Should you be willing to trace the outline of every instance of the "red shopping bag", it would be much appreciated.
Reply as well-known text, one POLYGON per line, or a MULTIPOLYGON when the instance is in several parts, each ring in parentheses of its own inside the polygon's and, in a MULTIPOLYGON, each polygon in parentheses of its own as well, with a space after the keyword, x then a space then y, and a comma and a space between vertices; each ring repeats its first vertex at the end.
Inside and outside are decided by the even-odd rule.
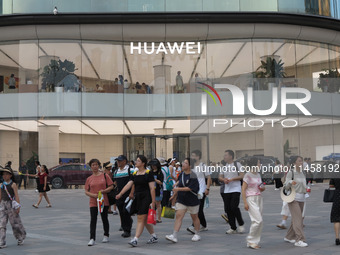
POLYGON ((156 225, 156 210, 150 208, 148 212, 147 223, 147 224, 151 224, 156 225))

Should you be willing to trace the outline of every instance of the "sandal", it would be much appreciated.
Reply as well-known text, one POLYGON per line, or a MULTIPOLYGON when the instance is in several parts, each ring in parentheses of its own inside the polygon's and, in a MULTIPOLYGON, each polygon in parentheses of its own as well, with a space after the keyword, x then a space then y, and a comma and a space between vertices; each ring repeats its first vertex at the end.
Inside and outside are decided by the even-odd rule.
POLYGON ((45 207, 48 208, 53 207, 51 206, 53 205, 49 204, 45 207))
POLYGON ((35 208, 38 208, 38 205, 35 204, 31 205, 35 208))

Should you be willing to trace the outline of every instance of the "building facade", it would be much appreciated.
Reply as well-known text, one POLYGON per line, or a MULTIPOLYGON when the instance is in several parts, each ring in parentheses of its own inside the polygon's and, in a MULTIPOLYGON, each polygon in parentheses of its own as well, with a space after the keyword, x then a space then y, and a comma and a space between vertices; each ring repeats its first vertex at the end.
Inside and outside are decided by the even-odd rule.
POLYGON ((0 149, 0 165, 11 159, 15 168, 22 162, 38 154, 40 161, 51 167, 62 162, 86 162, 93 157, 104 161, 124 153, 132 160, 140 153, 150 158, 161 156, 167 158, 176 156, 182 159, 195 149, 201 150, 205 162, 220 162, 226 149, 234 149, 237 158, 249 155, 275 156, 282 161, 293 154, 320 160, 331 153, 340 152, 340 97, 339 93, 340 41, 340 1, 292 0, 201 0, 96 1, 86 0, 79 1, 1 0, 0 5, 0 149))

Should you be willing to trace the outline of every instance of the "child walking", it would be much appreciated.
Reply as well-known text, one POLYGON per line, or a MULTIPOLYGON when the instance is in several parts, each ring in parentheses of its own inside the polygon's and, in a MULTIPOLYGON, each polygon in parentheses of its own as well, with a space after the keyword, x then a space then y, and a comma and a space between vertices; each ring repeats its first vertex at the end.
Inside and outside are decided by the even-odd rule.
POLYGON ((43 196, 48 204, 46 207, 48 208, 52 207, 52 206, 49 199, 47 195, 47 192, 50 191, 50 188, 48 184, 47 185, 48 167, 47 169, 46 165, 42 165, 40 169, 40 172, 36 175, 32 175, 26 174, 29 176, 33 177, 37 176, 39 180, 38 190, 39 194, 39 198, 37 203, 32 205, 33 207, 38 208, 41 203, 43 196))
POLYGON ((9 169, 3 168, 5 169, 0 169, 4 180, 1 185, 0 200, 0 248, 4 248, 8 246, 6 246, 6 226, 9 219, 13 232, 13 234, 18 241, 17 242, 18 245, 22 245, 26 236, 26 232, 24 228, 19 215, 20 211, 20 206, 17 210, 12 208, 12 200, 14 200, 20 204, 20 199, 18 194, 18 190, 17 186, 15 182, 13 171, 9 169))

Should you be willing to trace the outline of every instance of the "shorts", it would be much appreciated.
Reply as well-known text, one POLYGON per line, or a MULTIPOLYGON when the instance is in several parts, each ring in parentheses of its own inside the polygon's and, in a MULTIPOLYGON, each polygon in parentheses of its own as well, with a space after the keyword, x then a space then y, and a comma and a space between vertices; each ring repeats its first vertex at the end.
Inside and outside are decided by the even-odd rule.
POLYGON ((155 200, 158 201, 162 201, 163 197, 164 196, 156 196, 155 200))
POLYGON ((185 210, 191 214, 198 214, 199 210, 199 205, 195 206, 187 206, 177 202, 175 206, 176 207, 176 211, 179 210, 185 210))

